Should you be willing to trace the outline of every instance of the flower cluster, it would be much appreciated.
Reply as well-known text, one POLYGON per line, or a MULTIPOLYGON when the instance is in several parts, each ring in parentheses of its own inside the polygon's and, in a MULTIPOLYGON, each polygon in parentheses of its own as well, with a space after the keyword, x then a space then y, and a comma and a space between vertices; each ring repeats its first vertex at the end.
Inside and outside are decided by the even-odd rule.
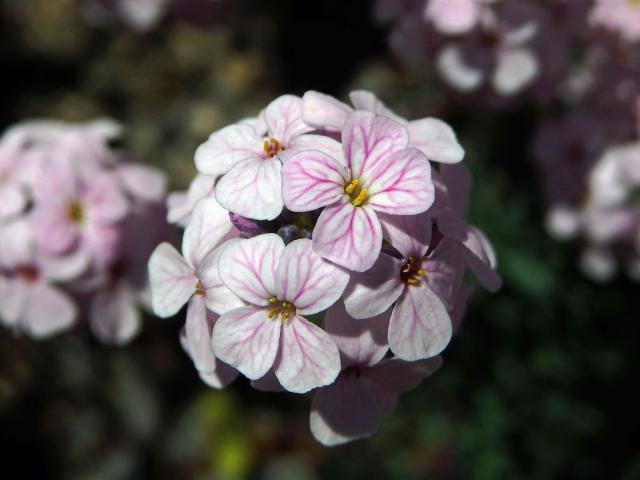
POLYGON ((167 243, 159 245, 148 262, 154 312, 161 317, 172 316, 187 304, 186 323, 180 338, 204 383, 217 388, 225 387, 240 373, 251 380, 254 388, 302 393, 314 391, 310 421, 312 432, 321 443, 332 445, 371 435, 402 393, 410 390, 440 366, 440 355, 459 325, 471 288, 462 282, 467 266, 483 286, 494 292, 500 285, 493 248, 483 233, 463 220, 471 182, 467 170, 459 163, 465 154, 450 126, 435 117, 408 121, 389 110, 370 91, 351 92, 352 106, 312 90, 301 98, 287 94, 271 102, 259 115, 214 132, 196 151, 195 163, 199 172, 187 192, 170 195, 168 221, 185 226, 181 253, 167 243))
POLYGON ((149 306, 146 261, 156 244, 167 237, 163 219, 164 211, 165 177, 155 169, 127 161, 126 155, 109 147, 109 141, 118 137, 120 127, 109 120, 77 125, 50 121, 34 121, 17 125, 5 132, 0 141, 0 282, 0 319, 4 325, 35 338, 44 338, 70 328, 81 319, 87 319, 93 332, 102 342, 123 344, 135 336, 141 327, 140 306, 149 306))

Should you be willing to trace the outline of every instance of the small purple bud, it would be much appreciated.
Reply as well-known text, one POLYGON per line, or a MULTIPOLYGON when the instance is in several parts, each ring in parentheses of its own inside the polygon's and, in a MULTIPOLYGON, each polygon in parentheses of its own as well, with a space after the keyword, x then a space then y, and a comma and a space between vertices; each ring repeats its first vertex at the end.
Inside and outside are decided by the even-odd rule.
POLYGON ((266 232, 260 227, 256 221, 236 214, 232 212, 229 212, 229 216, 230 220, 235 227, 241 232, 249 237, 253 237, 266 232))
POLYGON ((284 243, 289 243, 299 237, 298 236, 298 228, 294 225, 286 225, 278 229, 277 234, 286 242, 284 243))

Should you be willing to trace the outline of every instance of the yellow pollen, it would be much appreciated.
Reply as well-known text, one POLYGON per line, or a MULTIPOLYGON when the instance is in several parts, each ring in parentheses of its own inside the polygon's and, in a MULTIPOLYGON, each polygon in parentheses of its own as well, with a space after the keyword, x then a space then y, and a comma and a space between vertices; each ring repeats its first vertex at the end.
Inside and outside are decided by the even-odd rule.
POLYGON ((275 296, 269 298, 268 303, 274 307, 270 309, 267 315, 269 319, 273 319, 279 317, 280 321, 283 323, 292 317, 293 314, 295 314, 295 305, 289 302, 280 300, 275 296))
POLYGON ((353 179, 345 188, 345 193, 351 195, 358 186, 359 184, 359 180, 357 179, 353 179))
POLYGON ((367 197, 367 189, 364 188, 363 187, 358 195, 352 202, 355 207, 357 207, 363 204, 367 197))
POLYGON ((419 283, 420 282, 416 279, 412 277, 406 280, 407 283, 411 285, 418 285, 419 283))
POLYGON ((420 277, 425 277, 425 275, 426 275, 424 270, 420 269, 417 271, 417 275, 422 276, 420 277))
POLYGON ((640 0, 627 0, 627 4, 633 8, 640 7, 640 0))
POLYGON ((199 296, 203 296, 205 295, 205 291, 200 281, 197 281, 195 287, 195 294, 199 296))
POLYGON ((356 207, 361 206, 367 199, 367 189, 360 184, 359 179, 353 179, 349 184, 345 186, 344 190, 347 195, 349 195, 352 204, 356 207))
POLYGON ((67 207, 67 213, 68 217, 73 223, 78 224, 83 223, 84 219, 84 209, 81 203, 77 201, 71 201, 67 207))
POLYGON ((268 139, 265 138, 263 145, 263 148, 268 157, 271 158, 281 151, 283 151, 286 149, 278 140, 274 138, 268 139))

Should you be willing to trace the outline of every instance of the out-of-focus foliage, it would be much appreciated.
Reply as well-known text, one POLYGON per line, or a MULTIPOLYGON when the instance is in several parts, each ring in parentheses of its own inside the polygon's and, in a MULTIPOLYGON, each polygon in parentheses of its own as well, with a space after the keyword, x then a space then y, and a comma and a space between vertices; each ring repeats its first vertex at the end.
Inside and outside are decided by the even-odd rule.
POLYGON ((2 127, 33 116, 77 120, 111 115, 127 126, 126 147, 142 159, 166 169, 174 188, 183 188, 193 175, 193 151, 214 129, 255 112, 274 94, 318 89, 340 96, 354 87, 373 89, 400 113, 412 117, 435 115, 449 120, 459 134, 475 178, 471 210, 472 221, 486 230, 496 248, 506 285, 497 296, 477 292, 470 305, 463 330, 444 356, 445 368, 399 402, 396 412, 372 439, 333 449, 321 448, 308 433, 308 399, 255 392, 241 379, 224 391, 215 391, 202 384, 178 344, 179 320, 146 319, 142 336, 125 349, 105 347, 92 340, 85 328, 41 344, 0 330, 0 445, 4 478, 51 478, 116 479, 136 478, 303 479, 337 478, 446 479, 639 479, 640 453, 638 446, 640 391, 635 381, 640 363, 637 286, 622 279, 605 286, 589 282, 575 268, 576 248, 549 240, 543 228, 544 207, 528 152, 538 111, 525 105, 496 114, 463 107, 436 89, 430 79, 412 77, 386 58, 383 34, 369 23, 370 2, 234 1, 211 25, 167 20, 143 37, 123 29, 97 30, 83 23, 78 0, 0 1, 0 52, 4 87, 0 100, 2 127))

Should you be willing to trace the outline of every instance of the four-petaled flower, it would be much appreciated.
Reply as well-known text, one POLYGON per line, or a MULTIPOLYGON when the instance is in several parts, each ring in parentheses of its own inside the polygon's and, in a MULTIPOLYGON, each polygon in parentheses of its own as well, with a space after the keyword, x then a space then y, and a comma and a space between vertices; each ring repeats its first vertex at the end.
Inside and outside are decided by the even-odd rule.
POLYGON ((303 317, 324 311, 340 298, 348 282, 349 273, 324 260, 313 251, 310 239, 295 240, 285 247, 283 240, 275 234, 264 234, 256 237, 236 241, 227 246, 222 253, 218 265, 221 279, 229 289, 249 304, 224 313, 215 324, 212 335, 213 348, 218 358, 236 368, 251 380, 262 378, 273 366, 277 379, 284 388, 292 392, 302 393, 333 382, 340 371, 340 357, 335 343, 327 333, 303 317))
POLYGON ((382 232, 378 214, 413 215, 426 211, 434 201, 434 186, 431 180, 431 169, 427 158, 416 148, 407 148, 409 140, 407 129, 391 119, 363 111, 357 111, 349 115, 342 128, 342 150, 336 141, 332 149, 305 151, 291 156, 284 165, 282 193, 286 207, 295 212, 311 211, 325 206, 312 233, 314 250, 326 259, 351 270, 362 272, 372 267, 380 253, 382 242, 382 232))

